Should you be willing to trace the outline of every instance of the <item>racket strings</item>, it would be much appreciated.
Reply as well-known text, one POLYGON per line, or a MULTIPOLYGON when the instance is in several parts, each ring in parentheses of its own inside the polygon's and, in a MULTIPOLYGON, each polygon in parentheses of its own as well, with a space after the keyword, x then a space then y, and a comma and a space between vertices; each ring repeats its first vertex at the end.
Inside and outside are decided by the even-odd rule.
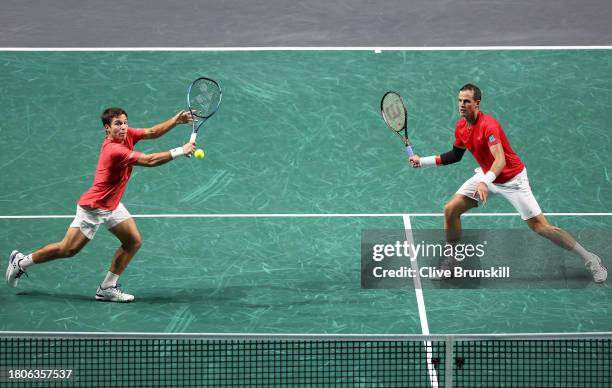
POLYGON ((397 132, 402 131, 406 123, 406 113, 404 105, 399 95, 392 93, 388 93, 385 97, 382 102, 383 117, 385 121, 389 127, 397 132))
POLYGON ((213 114, 218 107, 221 95, 221 91, 217 85, 210 81, 203 80, 192 86, 192 91, 191 105, 197 116, 203 117, 207 117, 213 114))

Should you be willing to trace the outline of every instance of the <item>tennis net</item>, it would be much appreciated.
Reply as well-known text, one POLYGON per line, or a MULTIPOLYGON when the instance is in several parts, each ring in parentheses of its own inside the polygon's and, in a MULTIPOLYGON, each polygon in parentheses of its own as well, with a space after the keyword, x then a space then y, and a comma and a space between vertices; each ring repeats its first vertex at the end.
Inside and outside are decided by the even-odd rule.
POLYGON ((95 387, 102 386, 125 387, 177 386, 184 387, 260 387, 321 386, 462 387, 601 387, 612 385, 612 333, 538 335, 431 335, 289 335, 211 334, 93 333, 76 333, 0 332, 0 385, 20 387, 95 387))

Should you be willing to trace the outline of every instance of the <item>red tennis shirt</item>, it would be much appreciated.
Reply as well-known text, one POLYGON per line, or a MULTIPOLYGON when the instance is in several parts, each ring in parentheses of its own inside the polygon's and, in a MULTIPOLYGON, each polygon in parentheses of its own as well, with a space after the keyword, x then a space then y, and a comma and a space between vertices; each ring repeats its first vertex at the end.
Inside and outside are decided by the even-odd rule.
POLYGON ((134 151, 134 146, 138 141, 142 139, 145 133, 144 129, 138 129, 128 128, 124 141, 105 139, 102 145, 100 154, 93 183, 90 189, 83 194, 78 203, 81 206, 99 209, 112 210, 116 209, 121 199, 131 175, 133 165, 138 159, 141 153, 134 151))
POLYGON ((489 171, 494 161, 494 157, 488 147, 501 143, 505 157, 506 165, 493 183, 503 183, 508 181, 517 175, 524 169, 524 165, 512 149, 508 140, 501 126, 495 118, 479 111, 476 123, 473 127, 468 128, 468 124, 465 118, 460 119, 456 125, 454 146, 462 148, 466 148, 470 151, 485 174, 489 171))

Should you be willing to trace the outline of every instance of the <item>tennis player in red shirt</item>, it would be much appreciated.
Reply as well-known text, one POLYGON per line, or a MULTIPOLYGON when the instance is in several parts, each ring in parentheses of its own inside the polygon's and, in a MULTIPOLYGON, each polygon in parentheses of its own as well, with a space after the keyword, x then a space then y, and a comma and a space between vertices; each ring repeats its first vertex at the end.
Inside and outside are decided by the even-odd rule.
POLYGON ((96 291, 96 299, 104 301, 129 302, 133 300, 134 296, 121 291, 116 282, 141 246, 142 239, 134 220, 124 205, 120 202, 130 177, 133 166, 157 167, 183 155, 191 155, 195 150, 195 144, 189 143, 174 149, 157 153, 145 154, 134 150, 134 144, 143 139, 155 139, 165 134, 177 125, 191 123, 193 119, 190 112, 181 111, 171 118, 150 128, 136 129, 128 127, 128 115, 122 108, 107 108, 100 117, 106 132, 106 137, 102 145, 93 184, 89 190, 83 194, 78 202, 76 214, 62 241, 49 244, 28 255, 23 254, 15 250, 10 255, 5 278, 10 287, 16 287, 19 279, 29 267, 56 259, 74 256, 94 237, 101 224, 120 240, 121 245, 114 254, 110 268, 105 278, 96 291))
MULTIPOLYGON (((456 123, 455 140, 452 150, 441 155, 425 157, 413 156, 409 160, 412 167, 416 168, 430 166, 447 165, 460 161, 466 149, 470 151, 479 165, 475 175, 466 181, 444 207, 444 226, 447 240, 453 242, 459 238, 461 229, 461 215, 470 209, 478 206, 479 202, 486 203, 490 193, 502 195, 511 203, 532 230, 562 247, 579 255, 592 275, 595 282, 604 282, 607 278, 607 270, 598 256, 586 250, 566 231, 549 223, 542 212, 531 190, 525 166, 513 150, 501 126, 495 118, 480 111, 481 91, 476 85, 468 84, 459 89, 458 106, 461 119, 456 123)), ((452 260, 451 267, 457 263, 452 260)))

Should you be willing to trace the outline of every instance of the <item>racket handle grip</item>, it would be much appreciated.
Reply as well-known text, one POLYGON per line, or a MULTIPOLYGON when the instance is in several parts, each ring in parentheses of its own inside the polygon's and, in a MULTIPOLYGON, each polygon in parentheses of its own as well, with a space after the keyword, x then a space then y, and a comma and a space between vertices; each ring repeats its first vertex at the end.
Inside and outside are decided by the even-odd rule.
POLYGON ((410 145, 406 145, 406 152, 408 156, 408 157, 412 157, 414 154, 412 147, 410 145))
POLYGON ((190 137, 189 143, 194 143, 196 142, 197 134, 198 133, 192 133, 190 137))

